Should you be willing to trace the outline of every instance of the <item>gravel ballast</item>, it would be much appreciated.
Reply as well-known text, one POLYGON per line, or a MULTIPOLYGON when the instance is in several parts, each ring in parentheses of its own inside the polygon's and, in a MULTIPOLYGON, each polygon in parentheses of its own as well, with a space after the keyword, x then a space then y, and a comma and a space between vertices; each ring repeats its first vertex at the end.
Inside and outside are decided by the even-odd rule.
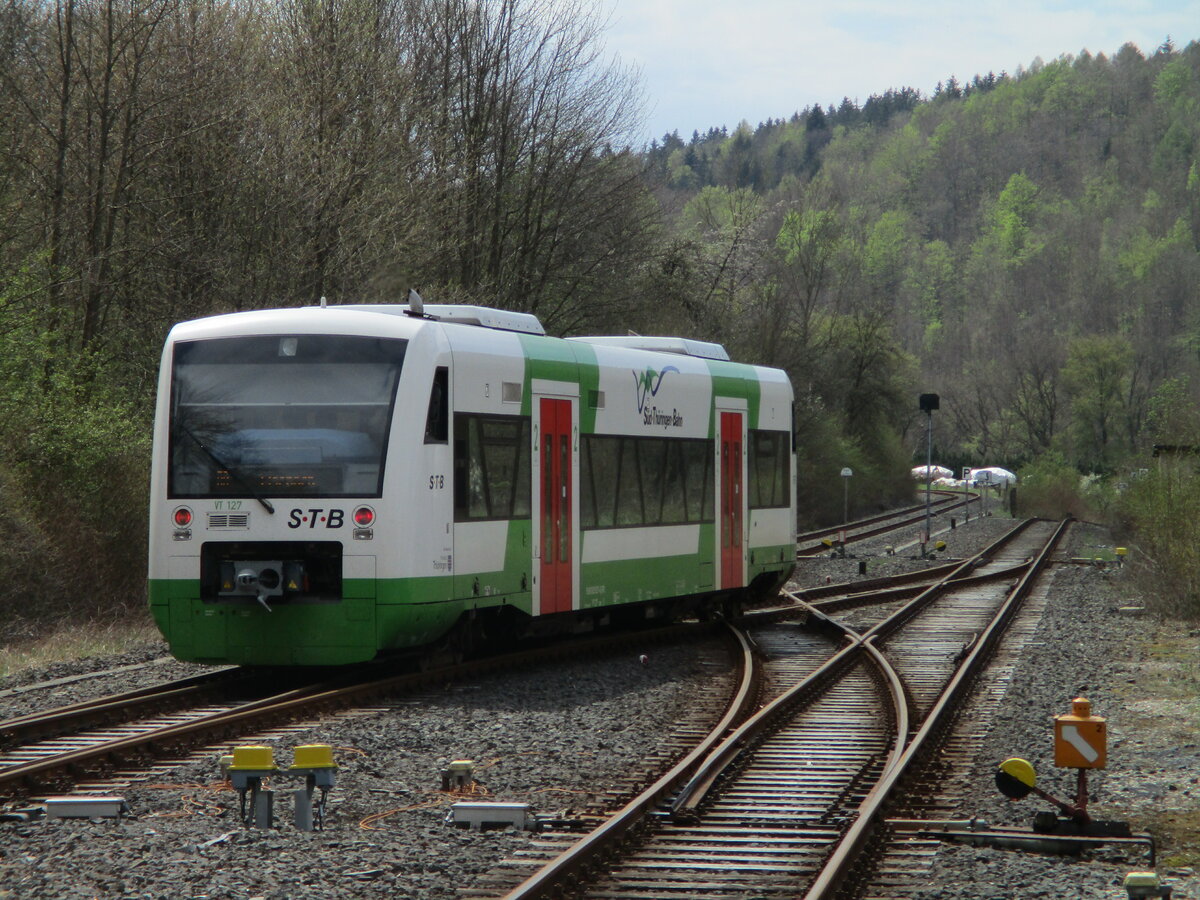
MULTIPOLYGON (((473 832, 445 824, 450 799, 438 791, 440 770, 451 758, 475 759, 486 800, 528 802, 543 817, 579 810, 593 793, 613 787, 663 745, 674 723, 687 719, 688 702, 713 673, 690 647, 657 647, 609 663, 577 662, 432 691, 370 715, 347 717, 278 738, 277 761, 286 765, 295 744, 333 743, 339 767, 325 831, 304 834, 291 824, 291 781, 276 784, 277 829, 245 829, 237 822, 237 794, 221 788, 214 758, 171 769, 157 781, 125 788, 131 814, 116 820, 41 819, 0 822, 0 897, 369 897, 449 898, 532 841, 532 834, 508 829, 473 832)), ((976 764, 975 788, 962 801, 961 817, 979 816, 996 825, 1028 825, 1042 801, 1007 802, 994 789, 994 768, 1004 757, 1023 756, 1038 768, 1039 784, 1062 798, 1073 795, 1074 775, 1052 767, 1051 716, 1069 711, 1072 696, 1088 696, 1096 714, 1109 717, 1109 768, 1092 776, 1092 814, 1156 832, 1160 843, 1160 872, 1178 897, 1200 897, 1200 878, 1178 859, 1179 821, 1200 817, 1200 745, 1195 688, 1200 629, 1121 611, 1138 604, 1115 567, 1064 566, 1057 569, 1037 637, 1026 648, 976 764)), ((1121 898, 1124 873, 1146 867, 1145 860, 1054 858, 1014 851, 945 846, 934 861, 926 886, 903 896, 972 900, 1037 897, 1121 898)), ((867 558, 868 579, 929 563, 883 554, 882 547, 851 547, 852 558, 802 561, 793 586, 858 579, 858 561, 867 558)), ((967 556, 1012 524, 991 517, 937 536, 948 541, 945 555, 967 556)), ((91 691, 108 693, 133 687, 118 675, 74 683, 67 689, 74 700, 91 691)), ((1108 540, 1098 528, 1078 527, 1070 555, 1086 556, 1108 540)), ((33 692, 0 697, 4 716, 38 696, 33 692)), ((37 682, 38 672, 0 682, 0 690, 37 682)), ((87 661, 78 670, 129 664, 127 660, 87 661)), ((69 676, 71 666, 59 666, 44 678, 69 676)), ((62 701, 32 700, 45 707, 62 701)))
POLYGON ((276 829, 247 829, 239 826, 237 793, 221 787, 215 756, 174 770, 158 784, 134 784, 124 791, 132 814, 117 820, 45 819, 0 825, 0 896, 33 897, 454 897, 472 878, 531 842, 532 833, 507 829, 472 832, 444 822, 453 798, 440 791, 440 771, 453 759, 474 759, 479 787, 472 799, 530 803, 535 813, 550 815, 583 807, 594 792, 617 784, 659 748, 712 672, 694 648, 655 646, 623 658, 562 664, 473 683, 453 684, 370 715, 345 718, 277 740, 276 763, 288 765, 294 745, 332 743, 339 766, 324 831, 301 833, 291 823, 293 781, 276 783, 276 829))

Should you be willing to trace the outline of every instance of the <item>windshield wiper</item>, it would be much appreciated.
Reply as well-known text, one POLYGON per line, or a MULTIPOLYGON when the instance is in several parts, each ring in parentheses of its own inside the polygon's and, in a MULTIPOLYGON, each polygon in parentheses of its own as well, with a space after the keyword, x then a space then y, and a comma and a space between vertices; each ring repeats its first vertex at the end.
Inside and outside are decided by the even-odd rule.
POLYGON ((219 467, 228 473, 233 480, 243 487, 250 496, 257 501, 272 515, 275 511, 274 506, 264 497, 260 495, 236 469, 223 460, 182 423, 176 422, 177 427, 190 438, 201 450, 207 456, 219 467))

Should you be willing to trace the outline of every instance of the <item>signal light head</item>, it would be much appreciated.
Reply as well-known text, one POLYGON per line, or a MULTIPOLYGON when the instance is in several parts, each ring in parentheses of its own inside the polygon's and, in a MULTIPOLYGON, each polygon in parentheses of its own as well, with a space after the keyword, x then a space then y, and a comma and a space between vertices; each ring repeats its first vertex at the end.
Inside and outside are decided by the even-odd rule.
POLYGON ((370 506, 361 506, 354 510, 352 517, 355 526, 362 528, 371 527, 375 521, 375 512, 370 506))
POLYGON ((172 517, 175 526, 179 528, 185 528, 191 525, 193 518, 193 514, 189 507, 182 506, 175 509, 172 517))

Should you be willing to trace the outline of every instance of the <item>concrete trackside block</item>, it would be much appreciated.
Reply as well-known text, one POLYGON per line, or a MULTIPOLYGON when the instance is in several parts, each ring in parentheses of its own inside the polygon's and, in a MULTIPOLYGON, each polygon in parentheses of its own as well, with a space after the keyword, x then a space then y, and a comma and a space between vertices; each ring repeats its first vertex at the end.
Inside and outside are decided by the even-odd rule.
POLYGON ((523 829, 529 828, 533 818, 530 812, 530 804, 514 803, 457 802, 451 806, 454 825, 465 826, 477 831, 488 825, 499 826, 510 825, 523 829))
POLYGON ((86 818, 101 817, 117 817, 124 811, 128 811, 124 797, 112 795, 68 795, 48 798, 44 802, 48 816, 57 818, 80 817, 86 818))

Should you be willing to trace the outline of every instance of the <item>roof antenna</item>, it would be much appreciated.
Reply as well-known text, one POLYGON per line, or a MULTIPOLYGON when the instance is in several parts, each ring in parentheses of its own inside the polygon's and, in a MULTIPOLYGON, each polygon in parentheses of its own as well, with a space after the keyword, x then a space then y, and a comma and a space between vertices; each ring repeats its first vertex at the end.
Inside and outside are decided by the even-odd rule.
POLYGON ((327 299, 325 295, 320 296, 320 308, 327 308, 327 299))
POLYGON ((408 314, 417 317, 423 317, 424 313, 423 308, 423 299, 419 293, 414 289, 410 288, 408 294, 408 306, 409 304, 408 314))

